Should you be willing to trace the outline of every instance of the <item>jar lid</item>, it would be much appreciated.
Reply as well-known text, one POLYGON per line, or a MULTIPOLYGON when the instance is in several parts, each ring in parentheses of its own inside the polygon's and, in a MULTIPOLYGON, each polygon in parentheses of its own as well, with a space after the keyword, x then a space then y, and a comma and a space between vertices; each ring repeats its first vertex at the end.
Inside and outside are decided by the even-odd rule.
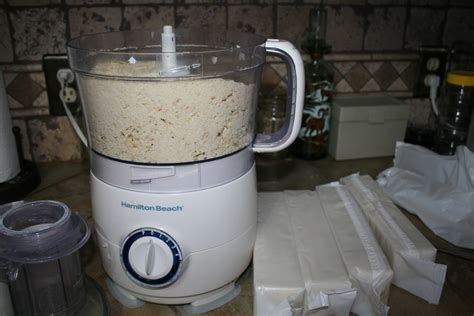
POLYGON ((79 250, 89 238, 90 234, 90 230, 86 222, 76 213, 72 213, 70 209, 63 203, 57 201, 48 200, 23 202, 15 202, 0 206, 0 266, 6 261, 21 263, 40 263, 55 260, 73 253, 79 250))
POLYGON ((465 86, 474 87, 474 72, 472 71, 452 71, 448 73, 447 80, 448 83, 460 86, 465 86))

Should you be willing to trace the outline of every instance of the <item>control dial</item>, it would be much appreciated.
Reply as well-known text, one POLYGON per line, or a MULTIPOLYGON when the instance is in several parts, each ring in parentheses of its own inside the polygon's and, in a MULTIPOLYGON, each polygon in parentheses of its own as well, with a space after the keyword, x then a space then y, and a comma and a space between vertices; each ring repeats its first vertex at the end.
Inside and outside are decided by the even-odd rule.
POLYGON ((175 281, 181 271, 182 261, 182 254, 179 246, 171 236, 161 230, 152 228, 143 228, 135 231, 128 235, 124 241, 121 250, 122 265, 128 274, 135 282, 152 287, 163 287, 175 281))

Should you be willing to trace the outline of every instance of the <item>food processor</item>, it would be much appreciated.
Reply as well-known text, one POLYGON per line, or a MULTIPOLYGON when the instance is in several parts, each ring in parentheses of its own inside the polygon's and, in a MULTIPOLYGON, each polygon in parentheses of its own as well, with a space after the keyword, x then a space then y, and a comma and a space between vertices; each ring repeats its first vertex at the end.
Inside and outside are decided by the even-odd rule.
POLYGON ((78 84, 88 137, 83 135, 70 114, 74 127, 90 149, 92 210, 95 223, 95 233, 105 270, 109 278, 107 282, 112 295, 127 307, 138 307, 145 301, 163 304, 186 304, 187 310, 193 313, 203 312, 224 304, 240 292, 235 282, 251 261, 256 229, 257 197, 254 152, 276 152, 289 146, 297 136, 301 120, 304 90, 304 72, 300 54, 292 44, 286 41, 264 38, 259 35, 215 30, 175 30, 169 25, 160 30, 122 31, 82 36, 68 42, 69 61, 78 84), (280 130, 271 134, 255 134, 255 116, 261 73, 266 54, 276 55, 286 63, 288 72, 288 92, 285 122, 280 130))

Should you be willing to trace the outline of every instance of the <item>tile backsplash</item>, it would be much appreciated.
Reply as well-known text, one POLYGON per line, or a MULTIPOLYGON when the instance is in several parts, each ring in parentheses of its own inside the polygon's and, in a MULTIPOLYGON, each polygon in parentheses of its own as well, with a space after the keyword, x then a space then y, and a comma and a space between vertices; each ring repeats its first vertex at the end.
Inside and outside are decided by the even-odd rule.
MULTIPOLYGON (((258 33, 265 36, 290 40, 299 48, 306 34, 310 9, 321 5, 328 10, 327 40, 333 50, 326 58, 334 69, 335 76, 334 85, 337 93, 389 94, 408 99, 413 108, 411 119, 416 123, 429 112, 429 107, 423 100, 411 101, 418 65, 418 50, 421 45, 448 46, 458 40, 474 41, 474 1, 464 0, 301 0, 297 1, 281 0, 62 0, 0 0, 0 67, 3 71, 14 125, 21 127, 23 138, 23 147, 26 158, 40 162, 78 160, 85 156, 79 141, 65 117, 54 117, 49 115, 47 95, 41 61, 43 54, 65 53, 66 40, 84 34, 119 30, 161 28, 165 23, 188 28, 209 26, 220 29, 229 29, 258 33)), ((262 93, 267 94, 283 92, 286 88, 286 70, 283 64, 270 57, 262 75, 262 93)))

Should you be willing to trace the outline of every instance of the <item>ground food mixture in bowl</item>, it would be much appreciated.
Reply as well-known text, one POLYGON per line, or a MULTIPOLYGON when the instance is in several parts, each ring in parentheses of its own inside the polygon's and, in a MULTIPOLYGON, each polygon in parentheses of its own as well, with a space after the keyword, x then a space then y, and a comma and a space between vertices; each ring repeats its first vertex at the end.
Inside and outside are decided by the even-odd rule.
POLYGON ((79 83, 90 135, 90 144, 95 151, 109 157, 127 161, 150 163, 177 163, 197 161, 219 157, 236 151, 252 143, 254 132, 254 115, 257 93, 255 84, 249 84, 221 78, 161 81, 155 80, 131 80, 79 75, 79 83))

